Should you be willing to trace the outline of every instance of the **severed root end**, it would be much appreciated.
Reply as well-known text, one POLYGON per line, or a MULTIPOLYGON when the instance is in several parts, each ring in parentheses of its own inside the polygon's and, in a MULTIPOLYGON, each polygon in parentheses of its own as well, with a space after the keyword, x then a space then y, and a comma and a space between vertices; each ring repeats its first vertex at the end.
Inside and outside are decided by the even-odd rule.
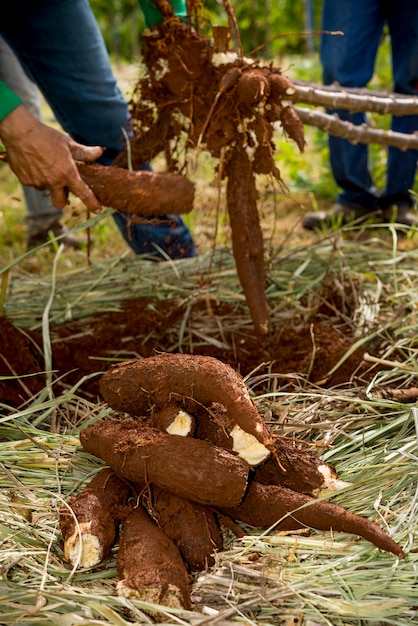
POLYGON ((236 424, 230 434, 233 441, 233 446, 232 450, 238 454, 242 459, 246 461, 249 465, 254 466, 259 464, 265 460, 270 455, 270 451, 252 435, 246 432, 236 424))
POLYGON ((80 524, 78 529, 65 541, 64 548, 64 556, 73 566, 77 566, 83 568, 89 568, 99 564, 103 557, 103 548, 98 537, 90 532, 91 522, 86 522, 80 524))
POLYGON ((174 608, 184 609, 184 599, 181 590, 177 587, 170 584, 160 587, 156 586, 144 587, 136 587, 134 582, 127 579, 123 579, 118 582, 116 587, 117 595, 121 597, 138 599, 144 602, 167 606, 167 607, 174 608))
POLYGON ((192 430, 193 420, 192 416, 183 410, 179 410, 175 416, 172 422, 165 429, 167 433, 182 436, 189 436, 192 430))
POLYGON ((318 472, 323 476, 323 482, 321 486, 316 491, 315 489, 312 495, 317 497, 340 490, 351 485, 353 483, 346 482, 338 478, 335 471, 333 472, 331 467, 325 463, 321 464, 317 467, 318 472))

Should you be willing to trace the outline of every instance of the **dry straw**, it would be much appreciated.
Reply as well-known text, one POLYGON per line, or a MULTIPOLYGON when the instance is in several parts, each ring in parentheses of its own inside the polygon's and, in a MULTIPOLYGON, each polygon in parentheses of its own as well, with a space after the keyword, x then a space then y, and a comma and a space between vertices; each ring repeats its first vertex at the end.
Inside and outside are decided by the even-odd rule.
MULTIPOLYGON (((295 533, 262 532, 247 528, 245 538, 232 541, 217 558, 215 566, 194 577, 192 589, 194 611, 184 612, 117 597, 115 553, 101 566, 92 570, 74 570, 64 560, 58 522, 58 509, 98 471, 102 464, 79 449, 78 431, 92 420, 108 415, 107 406, 92 404, 78 396, 77 386, 56 398, 48 389, 19 409, 0 406, 0 604, 1 624, 24 624, 32 626, 122 626, 159 623, 225 626, 235 624, 323 626, 374 625, 409 626, 418 620, 418 559, 417 555, 418 509, 418 410, 416 403, 406 404, 385 397, 382 389, 418 386, 416 357, 418 272, 417 251, 402 251, 375 238, 365 242, 325 239, 306 249, 271 250, 267 264, 267 291, 273 319, 306 319, 331 289, 339 291, 348 323, 357 330, 359 347, 370 337, 383 338, 382 364, 371 362, 372 382, 328 389, 299 378, 300 387, 288 386, 283 376, 253 372, 246 381, 262 414, 275 432, 305 443, 338 469, 341 478, 352 484, 332 497, 332 501, 378 522, 405 550, 408 558, 400 560, 351 535, 308 531, 295 533)), ((118 259, 36 280, 11 274, 4 304, 6 314, 21 328, 42 328, 45 334, 54 324, 118 308, 125 297, 173 298, 190 305, 183 320, 172 332, 173 347, 225 342, 225 328, 251 326, 229 249, 219 249, 198 259, 160 264, 146 263, 137 258, 118 259), (195 298, 215 299, 232 303, 238 314, 232 319, 216 320, 189 316, 195 298)))

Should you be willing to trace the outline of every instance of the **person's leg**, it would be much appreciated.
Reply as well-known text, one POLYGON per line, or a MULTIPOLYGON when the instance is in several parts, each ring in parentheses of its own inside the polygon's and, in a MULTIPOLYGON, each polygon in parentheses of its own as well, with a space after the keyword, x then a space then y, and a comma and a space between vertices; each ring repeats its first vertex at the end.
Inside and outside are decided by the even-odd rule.
MULTIPOLYGON (((347 87, 365 87, 373 75, 375 60, 384 23, 381 0, 338 0, 324 0, 322 19, 322 29, 320 55, 322 66, 324 84, 338 83, 347 87)), ((304 227, 310 229, 321 227, 323 221, 330 225, 338 219, 344 223, 353 219, 366 217, 377 209, 377 197, 369 167, 368 147, 364 144, 353 144, 342 138, 329 136, 330 163, 334 178, 341 190, 337 198, 337 204, 330 214, 308 214, 303 222, 304 227)), ((365 113, 354 113, 341 109, 330 109, 328 113, 337 115, 343 120, 358 125, 366 123, 367 119, 365 113)))
MULTIPOLYGON (((393 91, 397 93, 418 95, 418 3, 407 0, 397 0, 396 4, 388 2, 388 13, 387 17, 391 39, 394 84, 393 91)), ((385 216, 389 219, 396 219, 400 222, 409 225, 415 222, 414 218, 407 213, 408 209, 414 205, 414 201, 410 191, 413 187, 417 168, 418 150, 410 150, 404 151, 390 146, 388 153, 387 184, 380 201, 385 216)), ((392 131, 410 134, 418 131, 418 114, 392 118, 392 131)))
MULTIPOLYGON (((323 11, 323 23, 322 27, 324 31, 343 31, 343 36, 323 34, 321 40, 321 57, 324 84, 338 83, 347 87, 365 87, 373 75, 375 59, 384 23, 384 16, 381 9, 382 0, 339 0, 325 0, 323 11)), ((343 204, 375 209, 376 195, 368 164, 368 149, 366 144, 353 144, 341 138, 329 137, 331 164, 336 182, 342 189, 338 200, 343 204)), ((330 110, 329 113, 337 113, 341 119, 357 125, 366 123, 366 116, 362 113, 351 114, 348 110, 330 110)))
MULTIPOLYGON (((19 3, 18 7, 12 6, 0 24, 0 31, 14 50, 25 69, 41 90, 60 124, 75 140, 88 145, 102 145, 106 149, 100 161, 108 166, 124 148, 125 141, 122 128, 129 132, 128 105, 116 83, 102 35, 87 0, 39 0, 35 2, 19 3)), ((145 236, 169 255, 166 233, 158 226, 145 230, 143 224, 132 223, 128 228, 126 219, 123 215, 117 222, 122 234, 129 245, 136 251, 134 243, 145 236)), ((173 220, 178 228, 174 228, 170 236, 174 241, 184 236, 187 243, 191 235, 179 216, 174 216, 173 220)), ((198 254, 193 246, 192 255, 198 254)))

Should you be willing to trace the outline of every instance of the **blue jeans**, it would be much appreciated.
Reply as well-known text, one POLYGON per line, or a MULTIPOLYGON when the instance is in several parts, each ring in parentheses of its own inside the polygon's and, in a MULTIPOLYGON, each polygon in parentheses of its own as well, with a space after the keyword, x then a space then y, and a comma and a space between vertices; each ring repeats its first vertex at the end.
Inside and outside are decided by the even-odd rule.
MULTIPOLYGON (((0 33, 14 51, 27 74, 38 86, 63 129, 78 142, 88 145, 98 145, 106 147, 100 161, 108 166, 124 148, 123 128, 130 134, 128 105, 117 85, 101 33, 87 0, 15 0, 2 15, 0 22, 0 33)), ((142 254, 145 243, 148 250, 154 251, 154 243, 172 258, 177 258, 177 249, 182 251, 181 256, 193 256, 197 254, 190 232, 179 216, 165 216, 175 225, 172 230, 146 224, 132 224, 128 227, 127 217, 115 214, 115 220, 125 240, 135 253, 142 254)), ((156 251, 155 255, 160 258, 165 257, 156 251)))
MULTIPOLYGON (((377 53, 384 26, 388 27, 391 39, 393 86, 387 85, 388 90, 404 94, 418 94, 418 0, 324 0, 322 26, 323 31, 342 31, 344 35, 322 34, 321 39, 321 58, 324 85, 337 82, 346 87, 365 87, 372 77, 377 53)), ((373 182, 369 167, 367 144, 352 144, 346 140, 329 136, 330 160, 334 177, 341 190, 337 200, 345 205, 374 210, 378 207, 385 209, 395 204, 406 204, 412 207, 414 203, 409 190, 413 188, 417 165, 418 150, 403 151, 393 147, 388 148, 386 187, 379 196, 373 182)), ((392 116, 391 129, 396 132, 412 133, 418 130, 418 115, 392 116)), ((337 113, 341 119, 357 124, 366 123, 366 115, 362 113, 351 114, 348 110, 330 110, 329 113, 337 113)))

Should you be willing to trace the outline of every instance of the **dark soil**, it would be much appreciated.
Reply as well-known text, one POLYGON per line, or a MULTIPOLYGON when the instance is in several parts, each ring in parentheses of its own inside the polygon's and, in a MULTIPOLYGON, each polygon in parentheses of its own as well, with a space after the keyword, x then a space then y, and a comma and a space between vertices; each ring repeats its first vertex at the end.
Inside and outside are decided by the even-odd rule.
MULTIPOLYGON (((237 328, 221 334, 217 342, 205 341, 188 345, 188 340, 178 345, 179 328, 184 316, 184 305, 177 300, 151 300, 140 298, 122 303, 122 311, 101 314, 52 328, 53 363, 56 394, 79 382, 87 374, 104 371, 112 361, 151 356, 157 352, 179 352, 209 355, 231 365, 243 376, 258 368, 257 375, 272 372, 289 375, 283 378, 283 387, 303 384, 303 379, 324 387, 348 384, 354 379, 358 381, 368 374, 363 358, 364 350, 374 353, 371 346, 364 346, 356 351, 326 380, 327 375, 355 342, 350 330, 336 324, 336 320, 322 315, 309 324, 296 328, 287 322, 274 325, 269 337, 260 337, 242 314, 227 304, 212 305, 208 313, 206 303, 197 303, 189 320, 193 325, 193 314, 200 319, 228 320, 227 328, 237 328), (238 324, 231 323, 236 317, 238 324), (244 324, 239 323, 244 318, 244 324)), ((42 354, 42 337, 40 331, 21 331, 4 316, 0 321, 0 402, 16 407, 21 405, 44 387, 44 366, 42 354), (2 380, 1 376, 22 376, 19 380, 2 380)), ((78 393, 94 401, 100 397, 98 376, 82 383, 78 393)))

